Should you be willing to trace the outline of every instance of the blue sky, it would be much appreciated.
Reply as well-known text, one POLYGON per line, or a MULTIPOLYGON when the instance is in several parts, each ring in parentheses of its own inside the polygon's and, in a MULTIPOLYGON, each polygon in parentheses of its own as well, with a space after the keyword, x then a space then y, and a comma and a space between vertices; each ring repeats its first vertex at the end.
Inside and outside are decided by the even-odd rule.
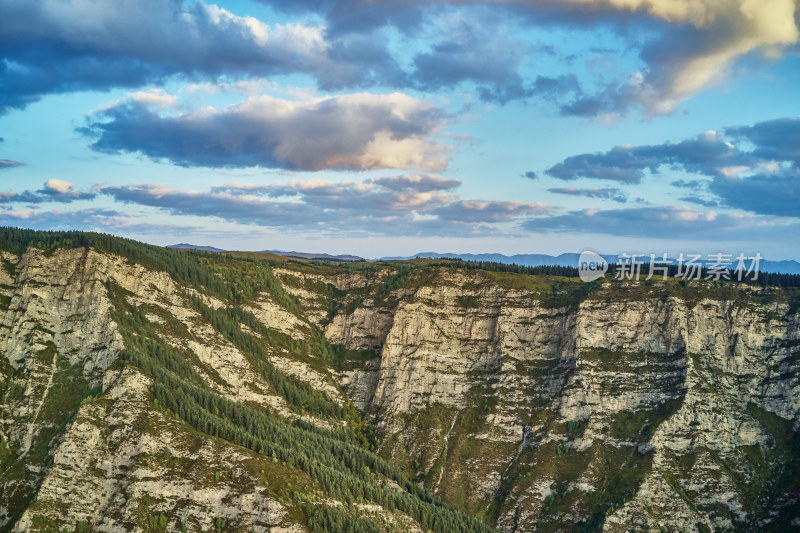
POLYGON ((759 252, 769 259, 800 259, 797 238, 800 221, 800 74, 798 4, 795 0, 557 0, 478 2, 238 0, 216 4, 170 0, 1 0, 0 5, 0 205, 0 224, 45 229, 79 229, 108 232, 157 244, 189 242, 231 249, 291 249, 378 257, 422 252, 563 253, 592 247, 606 253, 759 252))

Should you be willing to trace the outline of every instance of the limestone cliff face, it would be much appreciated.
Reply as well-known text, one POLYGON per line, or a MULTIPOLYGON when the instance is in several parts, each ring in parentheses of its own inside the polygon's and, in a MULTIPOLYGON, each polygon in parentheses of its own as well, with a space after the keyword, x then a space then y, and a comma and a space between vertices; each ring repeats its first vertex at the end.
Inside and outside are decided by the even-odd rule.
MULTIPOLYGON (((303 383, 344 409, 352 400, 380 435, 379 454, 448 503, 502 531, 756 530, 800 527, 800 382, 800 320, 796 297, 784 290, 720 284, 635 283, 601 282, 592 287, 548 277, 435 266, 361 269, 288 264, 268 269, 280 285, 236 305, 253 320, 236 324, 237 331, 261 348, 257 358, 236 335, 213 324, 200 310, 233 308, 232 303, 117 255, 81 248, 45 252, 32 248, 19 256, 0 251, 0 465, 0 530, 39 531, 89 524, 96 531, 194 530, 305 531, 309 526, 285 481, 298 475, 288 465, 193 429, 153 401, 151 378, 120 359, 138 333, 122 329, 120 309, 137 309, 143 322, 184 359, 194 382, 226 400, 268 411, 283 419, 331 429, 338 423, 293 404, 265 374, 265 362, 292 383, 303 383), (321 331, 339 355, 315 337, 321 331)), ((415 530, 415 523, 397 511, 361 503, 358 511, 380 517, 383 529, 415 530)), ((343 505, 318 493, 316 501, 343 505)))
MULTIPOLYGON (((153 407, 148 393, 148 378, 127 367, 115 365, 124 344, 113 317, 108 284, 121 288, 129 302, 142 308, 150 320, 161 327, 164 340, 195 355, 197 370, 210 386, 233 400, 259 402, 280 410, 283 400, 270 392, 243 355, 200 319, 187 303, 192 290, 178 286, 167 273, 148 270, 123 258, 86 249, 58 250, 48 255, 33 247, 20 257, 3 252, 4 269, 0 273, 5 306, 0 324, 0 356, 4 370, 0 406, 0 457, 9 457, 0 476, 0 530, 13 525, 13 531, 37 531, 60 525, 90 524, 95 531, 136 530, 151 517, 167 516, 170 531, 183 527, 213 529, 217 518, 242 531, 303 531, 279 501, 265 493, 266 475, 255 454, 202 438, 153 407), (80 402, 87 393, 100 399, 80 402)), ((263 319, 271 319, 267 307, 263 319)))
POLYGON ((61 391, 71 388, 70 380, 87 388, 99 385, 105 371, 122 345, 109 313, 109 306, 99 271, 112 268, 101 255, 91 258, 84 250, 72 250, 48 256, 35 248, 20 258, 3 252, 2 291, 5 299, 0 328, 0 352, 5 373, 0 430, 3 448, 16 450, 17 459, 7 467, 3 501, 0 505, 0 524, 5 524, 19 509, 19 504, 31 495, 31 486, 37 486, 46 473, 35 464, 49 453, 47 443, 65 415, 73 406, 62 405, 61 391), (34 467, 27 471, 24 463, 31 459, 34 467), (12 476, 14 469, 20 474, 12 476))
POLYGON ((338 317, 325 329, 328 337, 361 348, 365 338, 382 339, 379 358, 363 370, 346 376, 352 394, 387 432, 387 455, 408 455, 428 485, 444 497, 495 520, 499 529, 510 532, 585 527, 612 531, 707 528, 717 530, 762 526, 796 503, 799 493, 767 500, 757 492, 786 489, 781 474, 791 468, 786 439, 797 429, 800 392, 798 381, 798 316, 785 301, 772 301, 757 289, 736 301, 711 296, 692 302, 669 294, 664 285, 600 288, 578 304, 567 308, 544 306, 535 291, 502 289, 481 275, 443 273, 435 281, 424 284, 390 310, 366 306, 345 317, 338 317), (629 468, 635 479, 618 479, 616 468, 629 468), (591 522, 591 513, 603 513, 591 522))

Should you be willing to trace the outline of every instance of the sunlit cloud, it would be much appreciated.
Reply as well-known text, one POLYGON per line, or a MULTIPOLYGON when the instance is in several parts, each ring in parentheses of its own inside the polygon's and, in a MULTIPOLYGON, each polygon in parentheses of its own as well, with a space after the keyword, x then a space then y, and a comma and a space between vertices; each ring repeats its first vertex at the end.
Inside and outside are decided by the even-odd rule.
POLYGON ((127 98, 88 117, 88 125, 79 131, 95 139, 92 148, 103 153, 139 152, 154 159, 164 159, 183 166, 230 167, 258 166, 299 170, 341 169, 354 170, 393 168, 438 171, 445 169, 452 148, 435 140, 433 136, 445 126, 445 114, 430 103, 399 93, 380 95, 362 93, 297 100, 286 100, 264 95, 249 98, 236 105, 222 109, 206 107, 186 113, 168 114, 162 112, 163 103, 173 101, 167 94, 148 94, 127 98))

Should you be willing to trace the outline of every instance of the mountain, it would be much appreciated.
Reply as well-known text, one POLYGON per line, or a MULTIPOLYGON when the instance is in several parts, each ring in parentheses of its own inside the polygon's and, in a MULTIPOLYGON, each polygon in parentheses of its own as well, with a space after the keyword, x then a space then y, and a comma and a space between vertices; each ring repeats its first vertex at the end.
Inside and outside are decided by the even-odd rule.
MULTIPOLYGON (((416 257, 434 259, 460 259, 465 261, 488 262, 526 266, 566 266, 577 267, 580 253, 566 253, 555 256, 543 254, 520 254, 509 256, 501 254, 467 254, 423 252, 412 256, 385 257, 381 260, 408 260, 416 257)), ((800 262, 792 260, 773 261, 761 259, 759 271, 764 272, 791 274, 800 274, 800 262)), ((610 263, 615 263, 619 261, 617 255, 608 254, 602 256, 610 263)), ((699 261, 706 265, 712 263, 706 259, 699 261)), ((675 258, 670 259, 675 263, 675 258)), ((643 260, 649 261, 649 257, 643 260)))
POLYGON ((189 249, 202 251, 217 252, 224 252, 227 250, 224 250, 210 246, 196 245, 185 243, 178 243, 180 244, 168 245, 165 248, 185 249, 189 249))
MULTIPOLYGON (((578 267, 578 262, 579 254, 571 253, 565 253, 558 256, 554 256, 543 254, 520 254, 509 256, 497 253, 471 254, 441 253, 433 252, 423 252, 413 256, 401 257, 385 257, 381 260, 409 260, 417 257, 421 258, 436 259, 460 259, 464 261, 485 262, 489 262, 507 264, 514 264, 524 266, 565 266, 578 267)), ((616 262, 616 255, 605 255, 604 257, 610 262, 616 262)))
POLYGON ((595 282, 453 262, 314 263, 189 254, 99 234, 40 232, 2 228, 0 240, 0 531, 254 531, 311 532, 648 531, 787 531, 800 525, 800 278, 783 277, 788 287, 696 280, 639 283, 603 279, 595 282))
MULTIPOLYGON (((314 260, 343 261, 366 261, 363 258, 352 255, 332 255, 325 253, 313 253, 290 251, 291 252, 270 250, 264 250, 253 253, 271 254, 286 257, 314 260)), ((188 249, 213 252, 223 252, 227 251, 215 247, 196 245, 185 243, 178 243, 180 244, 169 245, 165 248, 188 249)))
POLYGON ((344 254, 342 255, 332 255, 325 253, 314 253, 290 251, 263 250, 257 253, 268 253, 286 257, 299 258, 303 259, 316 260, 343 261, 365 261, 365 259, 357 256, 344 254))

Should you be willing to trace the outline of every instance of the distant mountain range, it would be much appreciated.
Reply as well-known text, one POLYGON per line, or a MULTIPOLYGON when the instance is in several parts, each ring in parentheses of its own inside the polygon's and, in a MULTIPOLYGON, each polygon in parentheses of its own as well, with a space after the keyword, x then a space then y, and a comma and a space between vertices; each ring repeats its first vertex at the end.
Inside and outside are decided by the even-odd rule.
POLYGON ((291 251, 262 250, 260 253, 269 253, 286 257, 300 258, 304 259, 317 260, 349 261, 367 261, 364 258, 357 256, 345 254, 339 255, 332 255, 325 253, 311 253, 291 251))
MULTIPOLYGON (((466 261, 478 261, 520 265, 525 266, 568 266, 577 267, 580 254, 576 253, 566 253, 555 256, 543 254, 520 254, 508 256, 501 254, 488 253, 484 254, 467 254, 424 252, 412 256, 402 257, 385 257, 381 260, 403 260, 412 259, 416 257, 434 259, 460 259, 466 261)), ((792 260, 774 261, 760 260, 759 271, 764 272, 795 274, 800 274, 800 262, 792 260)), ((618 262, 618 255, 602 255, 610 264, 618 262)), ((709 264, 709 261, 701 261, 705 264, 709 264)))
MULTIPOLYGON (((544 254, 519 254, 510 256, 496 253, 472 254, 422 252, 411 256, 399 256, 383 257, 378 260, 407 260, 416 258, 439 259, 460 259, 466 261, 474 261, 491 262, 529 266, 568 266, 577 267, 580 254, 576 253, 565 253, 555 256, 544 254)), ((350 261, 366 261, 361 257, 347 254, 337 255, 291 251, 263 250, 259 253, 268 253, 288 257, 317 260, 350 261)), ((800 262, 792 260, 775 261, 761 260, 759 270, 765 272, 796 274, 800 274, 800 262)), ((224 250, 209 246, 201 246, 184 243, 166 246, 170 248, 193 249, 214 252, 224 252, 224 250)), ((602 255, 610 264, 618 262, 618 255, 602 255)))
POLYGON ((225 252, 226 250, 221 249, 209 246, 196 245, 185 243, 178 243, 180 244, 167 245, 166 248, 187 249, 199 250, 203 251, 216 252, 225 252))
MULTIPOLYGON (((333 255, 325 253, 312 253, 292 251, 260 250, 255 253, 267 253, 287 257, 315 260, 346 261, 367 261, 363 257, 345 254, 339 255, 333 255)), ((165 248, 189 249, 213 252, 225 252, 234 250, 225 250, 209 246, 194 245, 187 243, 178 243, 180 244, 168 245, 165 248)))
MULTIPOLYGON (((520 254, 509 256, 496 253, 474 254, 441 253, 433 252, 422 252, 413 256, 401 257, 384 257, 380 260, 405 260, 417 258, 438 259, 460 259, 466 261, 471 261, 492 262, 525 266, 572 266, 577 267, 578 263, 579 254, 575 253, 565 253, 557 256, 553 256, 544 254, 520 254)), ((604 255, 603 257, 609 262, 616 262, 617 256, 613 255, 604 255)))

